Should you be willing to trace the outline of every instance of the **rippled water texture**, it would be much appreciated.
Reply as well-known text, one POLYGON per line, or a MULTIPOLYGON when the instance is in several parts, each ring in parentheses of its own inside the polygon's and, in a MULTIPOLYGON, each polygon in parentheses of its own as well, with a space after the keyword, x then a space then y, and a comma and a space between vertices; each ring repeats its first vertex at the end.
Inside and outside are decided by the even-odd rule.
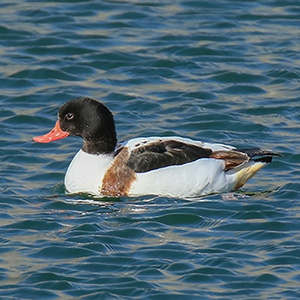
POLYGON ((300 8, 296 1, 205 1, 197 0, 65 1, 5 0, 0 2, 0 136, 1 165, 0 172, 0 294, 3 299, 208 299, 300 299, 300 210, 299 199, 300 47, 299 32, 300 8), (94 200, 88 196, 67 196, 62 183, 66 169, 72 157, 81 146, 81 139, 71 138, 47 144, 35 144, 30 139, 53 128, 58 109, 66 101, 77 96, 89 96, 103 101, 115 114, 119 140, 140 136, 161 135, 178 135, 211 142, 221 142, 243 147, 260 146, 282 153, 284 157, 277 158, 237 193, 226 195, 214 195, 190 200, 149 197, 94 200))

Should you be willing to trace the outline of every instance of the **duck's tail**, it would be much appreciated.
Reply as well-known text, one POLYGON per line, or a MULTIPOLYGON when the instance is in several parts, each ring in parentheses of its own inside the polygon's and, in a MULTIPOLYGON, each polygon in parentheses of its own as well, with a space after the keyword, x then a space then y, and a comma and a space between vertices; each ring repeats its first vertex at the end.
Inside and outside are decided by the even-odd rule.
POLYGON ((257 148, 252 148, 250 149, 238 149, 239 152, 243 152, 249 156, 250 160, 228 171, 234 175, 235 179, 235 183, 234 190, 236 190, 243 186, 246 182, 252 178, 255 174, 267 164, 271 163, 273 156, 282 156, 281 154, 275 153, 270 150, 268 150, 257 148))
POLYGON ((236 190, 243 186, 246 182, 250 180, 253 176, 269 162, 264 162, 260 161, 256 162, 254 161, 250 161, 230 171, 234 173, 235 181, 234 190, 236 190))
POLYGON ((248 155, 250 159, 254 159, 252 160, 257 161, 271 162, 273 156, 282 156, 282 155, 278 153, 274 153, 272 150, 257 148, 247 148, 245 149, 239 149, 236 151, 242 152, 248 155))

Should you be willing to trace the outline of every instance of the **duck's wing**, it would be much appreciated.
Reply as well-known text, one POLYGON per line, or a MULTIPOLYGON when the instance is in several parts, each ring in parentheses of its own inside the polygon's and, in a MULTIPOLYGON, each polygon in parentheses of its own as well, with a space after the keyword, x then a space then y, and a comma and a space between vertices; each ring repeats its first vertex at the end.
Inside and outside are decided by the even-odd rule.
POLYGON ((142 173, 157 169, 175 165, 183 165, 203 158, 210 159, 224 160, 224 171, 230 170, 249 161, 251 159, 257 156, 262 156, 267 161, 271 161, 271 156, 276 154, 269 150, 264 150, 257 148, 243 149, 239 150, 231 146, 220 144, 211 144, 184 138, 176 137, 164 138, 155 137, 151 138, 140 138, 131 140, 120 148, 116 153, 117 154, 121 152, 125 147, 128 152, 128 157, 126 165, 136 173, 142 173))
POLYGON ((236 152, 234 147, 221 144, 206 144, 199 141, 195 141, 190 139, 178 137, 161 138, 159 137, 153 137, 151 138, 140 138, 131 140, 124 146, 128 151, 129 155, 126 163, 128 167, 138 173, 142 173, 157 169, 175 165, 183 165, 203 158, 210 159, 221 159, 228 162, 234 160, 233 162, 228 163, 224 163, 229 166, 240 164, 246 160, 248 161, 249 157, 245 154, 236 152))
POLYGON ((221 150, 213 151, 213 152, 210 156, 210 158, 219 159, 223 160, 225 163, 225 171, 227 171, 244 164, 245 163, 251 160, 259 162, 258 161, 266 163, 270 163, 272 161, 272 157, 275 156, 281 156, 280 154, 272 152, 273 151, 269 150, 258 148, 246 148, 248 149, 243 149, 221 150))
POLYGON ((171 139, 169 140, 162 140, 154 142, 147 143, 139 146, 131 150, 127 165, 137 173, 141 173, 173 165, 181 165, 197 160, 201 158, 208 158, 212 154, 212 150, 208 149, 198 146, 171 139))

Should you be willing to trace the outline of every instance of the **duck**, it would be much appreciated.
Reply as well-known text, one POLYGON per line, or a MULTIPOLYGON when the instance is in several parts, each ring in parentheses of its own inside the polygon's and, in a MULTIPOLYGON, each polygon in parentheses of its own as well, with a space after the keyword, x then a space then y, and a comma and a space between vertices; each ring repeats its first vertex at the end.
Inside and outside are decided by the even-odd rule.
POLYGON ((46 143, 72 136, 77 136, 83 139, 82 147, 72 160, 67 170, 64 181, 66 192, 71 194, 86 193, 94 196, 107 197, 132 197, 150 195, 184 198, 197 197, 212 194, 219 194, 233 192, 240 188, 262 168, 271 162, 273 157, 279 155, 269 150, 258 148, 237 149, 236 147, 219 143, 208 143, 178 136, 159 137, 159 136, 134 138, 120 144, 118 143, 114 118, 112 113, 103 103, 88 97, 81 97, 70 100, 59 109, 58 118, 53 129, 49 133, 32 138, 35 142, 46 143))

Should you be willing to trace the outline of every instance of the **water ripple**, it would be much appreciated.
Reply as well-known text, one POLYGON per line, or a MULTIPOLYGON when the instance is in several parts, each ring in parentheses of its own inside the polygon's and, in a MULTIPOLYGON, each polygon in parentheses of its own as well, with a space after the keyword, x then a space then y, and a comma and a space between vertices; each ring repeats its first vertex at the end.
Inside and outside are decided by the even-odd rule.
POLYGON ((1 257, 0 294, 6 299, 170 299, 299 299, 299 150, 299 25, 299 9, 291 2, 276 1, 265 3, 229 0, 212 2, 193 0, 159 1, 51 1, 20 0, 1 3, 0 48, 1 57, 0 84, 0 153, 1 157, 0 180, 0 249, 1 257), (89 96, 103 101, 114 112, 120 141, 137 136, 158 135, 179 135, 212 142, 218 141, 242 147, 261 146, 282 153, 285 157, 276 159, 237 193, 225 195, 213 195, 196 199, 172 199, 148 196, 132 199, 95 199, 87 195, 66 195, 63 183, 64 174, 73 155, 81 146, 81 140, 74 138, 45 145, 32 143, 32 136, 40 135, 53 127, 59 107, 66 101, 77 96, 89 96))

